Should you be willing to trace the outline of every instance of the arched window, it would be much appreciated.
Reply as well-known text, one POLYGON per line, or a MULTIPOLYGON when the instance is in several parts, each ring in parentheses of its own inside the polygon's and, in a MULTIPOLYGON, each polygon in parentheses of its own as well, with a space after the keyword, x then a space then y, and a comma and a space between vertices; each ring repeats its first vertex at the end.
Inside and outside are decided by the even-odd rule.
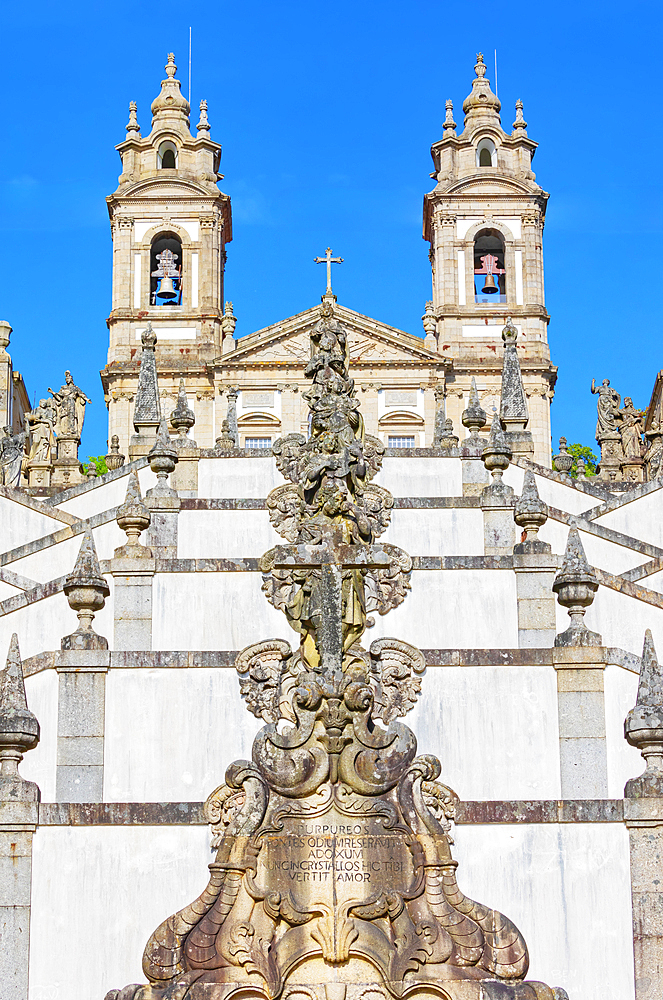
POLYGON ((483 138, 478 143, 476 151, 476 163, 477 167, 496 167, 496 150, 495 145, 491 139, 487 138, 483 138))
POLYGON ((475 303, 501 303, 506 302, 505 261, 505 251, 503 238, 499 231, 492 229, 485 229, 476 234, 474 245, 474 267, 475 303))
POLYGON ((168 140, 161 143, 158 150, 157 159, 157 164, 159 169, 177 169, 177 148, 173 142, 168 140))
POLYGON ((150 259, 150 304, 157 306, 180 306, 182 301, 182 246, 179 237, 171 232, 165 232, 157 235, 152 241, 150 259))

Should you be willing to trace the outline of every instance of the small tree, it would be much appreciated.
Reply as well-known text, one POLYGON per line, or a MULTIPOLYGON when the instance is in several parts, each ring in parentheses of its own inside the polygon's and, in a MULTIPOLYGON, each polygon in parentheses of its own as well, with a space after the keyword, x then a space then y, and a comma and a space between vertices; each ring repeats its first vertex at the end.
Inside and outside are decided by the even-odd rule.
POLYGON ((105 474, 109 471, 107 466, 106 461, 105 455, 101 455, 97 456, 88 456, 88 462, 94 462, 98 476, 105 474))
POLYGON ((585 462, 585 475, 595 475, 598 462, 598 458, 592 451, 590 447, 577 443, 567 445, 567 452, 572 455, 574 459, 569 475, 573 478, 577 478, 577 458, 583 458, 585 462))

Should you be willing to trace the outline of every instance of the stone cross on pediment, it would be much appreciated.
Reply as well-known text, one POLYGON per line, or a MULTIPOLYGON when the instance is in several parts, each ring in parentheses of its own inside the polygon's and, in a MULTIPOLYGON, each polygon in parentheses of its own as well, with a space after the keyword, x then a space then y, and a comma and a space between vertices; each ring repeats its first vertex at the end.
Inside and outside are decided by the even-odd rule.
POLYGON ((326 255, 323 257, 316 257, 313 262, 320 263, 326 263, 327 267, 327 280, 326 295, 332 295, 331 272, 331 267, 332 263, 341 263, 345 259, 338 257, 334 258, 332 255, 332 251, 329 246, 326 251, 326 255))

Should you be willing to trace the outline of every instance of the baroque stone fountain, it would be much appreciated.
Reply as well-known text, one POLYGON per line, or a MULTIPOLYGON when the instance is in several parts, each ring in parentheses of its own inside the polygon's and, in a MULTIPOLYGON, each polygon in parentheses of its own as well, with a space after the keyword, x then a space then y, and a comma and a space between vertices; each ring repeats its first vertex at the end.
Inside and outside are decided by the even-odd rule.
POLYGON ((236 662, 241 692, 250 711, 266 722, 254 741, 252 760, 231 763, 224 783, 209 796, 205 806, 217 851, 206 890, 195 901, 164 921, 148 940, 142 966, 149 983, 110 991, 105 1000, 222 1000, 236 994, 244 1000, 356 1000, 411 996, 463 1000, 559 1000, 567 993, 526 979, 528 950, 518 928, 503 914, 466 897, 457 884, 450 834, 457 794, 437 780, 441 769, 435 756, 418 756, 415 734, 397 719, 410 711, 420 693, 425 658, 418 649, 394 638, 377 639, 366 649, 360 645, 373 611, 383 615, 405 599, 410 588, 411 558, 397 546, 375 542, 389 523, 394 498, 372 480, 382 464, 383 443, 366 435, 347 365, 346 335, 327 301, 312 332, 307 400, 311 413, 311 437, 291 433, 273 445, 277 465, 288 481, 267 497, 271 523, 290 544, 276 546, 262 557, 263 591, 300 637, 297 650, 278 638, 244 648, 236 662))

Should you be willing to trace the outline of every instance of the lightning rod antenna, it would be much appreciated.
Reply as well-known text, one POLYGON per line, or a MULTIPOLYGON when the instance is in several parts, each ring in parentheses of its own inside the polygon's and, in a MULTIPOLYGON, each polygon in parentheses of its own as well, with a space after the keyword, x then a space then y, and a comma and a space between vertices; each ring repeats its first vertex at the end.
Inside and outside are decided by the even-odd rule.
POLYGON ((494 51, 495 73, 495 92, 496 98, 498 95, 498 87, 497 64, 497 50, 496 47, 494 51))
POLYGON ((191 49, 192 29, 190 25, 189 30, 189 68, 188 91, 188 97, 189 105, 191 105, 191 49))

